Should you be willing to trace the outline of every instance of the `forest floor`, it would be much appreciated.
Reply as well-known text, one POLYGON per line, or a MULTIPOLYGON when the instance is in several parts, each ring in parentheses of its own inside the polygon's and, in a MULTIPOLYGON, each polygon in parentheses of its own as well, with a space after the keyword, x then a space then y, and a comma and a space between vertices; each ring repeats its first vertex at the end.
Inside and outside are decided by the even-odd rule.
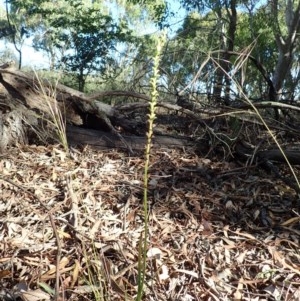
MULTIPOLYGON (((99 152, 86 147, 80 150, 73 149, 69 157, 58 145, 42 146, 31 145, 12 148, 0 156, 0 300, 49 300, 58 282, 60 289, 60 300, 134 300, 137 292, 139 243, 144 227, 143 202, 143 184, 144 156, 130 156, 118 151, 99 152)), ((300 222, 298 196, 277 177, 258 167, 247 167, 236 160, 224 160, 212 157, 207 158, 183 150, 161 149, 153 151, 151 158, 149 193, 149 230, 144 300, 300 300, 300 222)))

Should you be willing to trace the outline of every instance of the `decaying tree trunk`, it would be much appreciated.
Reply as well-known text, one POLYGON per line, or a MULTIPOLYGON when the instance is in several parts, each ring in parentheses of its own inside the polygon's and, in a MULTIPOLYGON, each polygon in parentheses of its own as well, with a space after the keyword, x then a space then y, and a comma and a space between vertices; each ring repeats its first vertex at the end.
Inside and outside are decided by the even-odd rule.
MULTIPOLYGON (((146 116, 148 107, 149 96, 132 92, 120 91, 109 91, 88 95, 60 84, 54 85, 48 81, 39 78, 35 75, 27 74, 14 70, 0 68, 0 153, 11 145, 28 143, 53 142, 57 136, 56 129, 53 123, 53 115, 58 119, 60 113, 66 125, 67 137, 71 145, 90 145, 98 149, 107 149, 114 148, 125 149, 131 152, 135 150, 139 151, 144 149, 146 125, 146 118, 140 121, 128 117, 128 112, 135 112, 135 110, 142 110, 142 116, 146 116), (98 100, 108 95, 113 96, 126 96, 141 100, 145 102, 124 104, 113 107, 98 100), (117 132, 116 127, 122 130, 117 132)), ((166 136, 164 131, 158 135, 159 131, 155 131, 153 146, 161 148, 191 148, 196 149, 201 153, 205 153, 209 150, 208 141, 204 143, 203 139, 198 142, 190 138, 166 136)), ((205 121, 214 116, 222 113, 221 109, 210 110, 195 106, 184 107, 168 103, 159 103, 159 107, 165 110, 180 113, 187 116, 186 120, 196 120, 198 125, 206 126, 205 121)), ((279 162, 286 162, 280 152, 276 150, 260 151, 251 154, 251 150, 236 146, 236 151, 239 155, 248 153, 252 156, 256 156, 263 160, 271 160, 279 162)), ((300 164, 299 151, 292 150, 285 153, 292 164, 300 164)), ((170 115, 172 121, 178 115, 170 115)))
MULTIPOLYGON (((122 113, 135 108, 126 105, 116 108, 97 100, 105 96, 127 96, 137 98, 145 101, 149 100, 148 96, 132 92, 118 91, 111 91, 98 93, 89 96, 83 93, 60 84, 54 84, 40 78, 36 75, 28 74, 19 71, 7 69, 0 69, 0 150, 4 150, 8 146, 20 143, 36 142, 37 139, 46 142, 55 140, 55 128, 53 124, 53 115, 58 119, 60 113, 66 123, 68 137, 73 144, 89 144, 99 148, 114 147, 141 150, 144 146, 144 138, 123 136, 115 130, 115 125, 127 132, 145 134, 146 122, 146 117, 142 125, 135 120, 129 119, 122 113), (77 127, 79 126, 93 129, 89 130, 77 127), (105 132, 108 139, 103 139, 105 132), (92 130, 102 130, 97 132, 92 130)), ((193 142, 179 138, 169 138, 155 140, 154 146, 181 147, 185 145, 192 146, 193 142)), ((191 111, 172 104, 162 104, 166 109, 181 111, 193 118, 200 120, 198 116, 191 111)), ((147 112, 147 104, 140 103, 137 108, 145 110, 145 117, 147 112)))
MULTIPOLYGON (((129 136, 123 136, 127 144, 126 146, 115 134, 102 131, 80 128, 81 127, 67 126, 67 132, 68 140, 71 146, 88 145, 96 149, 101 150, 117 149, 128 150, 128 145, 132 150, 139 151, 144 151, 145 147, 146 139, 145 137, 131 135, 129 136)), ((201 152, 208 150, 203 143, 197 145, 194 141, 187 138, 178 138, 165 135, 166 136, 153 136, 153 147, 162 149, 179 148, 187 150, 191 150, 201 152)))

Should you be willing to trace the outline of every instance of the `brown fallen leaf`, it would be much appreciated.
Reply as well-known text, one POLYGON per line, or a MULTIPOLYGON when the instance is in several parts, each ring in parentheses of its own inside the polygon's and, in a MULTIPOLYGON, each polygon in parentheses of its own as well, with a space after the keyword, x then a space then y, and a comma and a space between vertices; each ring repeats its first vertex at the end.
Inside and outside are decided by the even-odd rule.
POLYGON ((0 279, 10 277, 11 275, 11 271, 9 270, 1 270, 0 273, 0 279))

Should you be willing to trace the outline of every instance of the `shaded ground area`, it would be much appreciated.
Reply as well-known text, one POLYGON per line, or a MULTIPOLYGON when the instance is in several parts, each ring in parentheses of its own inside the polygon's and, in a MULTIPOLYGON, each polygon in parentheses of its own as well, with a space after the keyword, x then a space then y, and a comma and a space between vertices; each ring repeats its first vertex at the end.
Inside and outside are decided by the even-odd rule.
MULTIPOLYGON (((33 300, 33 296, 40 296, 49 301, 51 290, 59 280, 62 296, 67 300, 132 300, 136 296, 139 243, 144 223, 142 203, 143 197, 143 157, 130 157, 118 151, 98 152, 87 147, 79 151, 73 149, 69 158, 58 146, 25 146, 12 149, 0 157, 0 299, 12 300, 18 296, 24 300, 33 300), (49 212, 53 218, 55 227, 51 223, 49 212), (60 271, 56 275, 56 265, 60 271)), ((235 160, 229 162, 215 158, 206 158, 179 150, 161 149, 154 152, 151 160, 149 196, 149 249, 147 253, 147 264, 145 300, 298 300, 300 296, 300 257, 299 250, 300 228, 299 203, 298 196, 270 171, 257 167, 247 167, 235 160)))

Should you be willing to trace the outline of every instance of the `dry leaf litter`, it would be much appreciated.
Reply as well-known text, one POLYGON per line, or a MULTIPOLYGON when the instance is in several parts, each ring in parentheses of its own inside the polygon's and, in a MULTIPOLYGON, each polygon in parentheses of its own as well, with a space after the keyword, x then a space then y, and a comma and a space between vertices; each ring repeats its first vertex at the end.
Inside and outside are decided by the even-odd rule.
MULTIPOLYGON (((144 229, 143 200, 143 182, 144 162, 143 157, 129 157, 117 151, 99 152, 86 148, 80 151, 74 149, 70 157, 58 146, 24 146, 15 148, 0 157, 0 300, 52 300, 55 288, 59 283, 59 300, 135 300, 137 289, 139 242, 144 229), (51 224, 49 216, 53 217, 55 228, 51 224), (58 237, 61 251, 58 255, 58 237)), ((260 169, 246 168, 235 162, 222 162, 204 158, 183 151, 162 149, 152 154, 149 175, 149 225, 148 248, 146 252, 147 265, 144 300, 300 300, 300 221, 298 196, 280 180, 260 169)))

